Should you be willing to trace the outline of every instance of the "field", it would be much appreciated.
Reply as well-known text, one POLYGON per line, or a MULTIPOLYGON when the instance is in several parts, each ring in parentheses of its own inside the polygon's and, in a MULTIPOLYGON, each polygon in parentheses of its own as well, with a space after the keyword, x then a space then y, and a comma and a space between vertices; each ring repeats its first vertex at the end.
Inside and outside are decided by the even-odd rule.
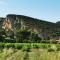
POLYGON ((48 44, 34 43, 0 43, 0 60, 60 60, 60 44, 48 44))

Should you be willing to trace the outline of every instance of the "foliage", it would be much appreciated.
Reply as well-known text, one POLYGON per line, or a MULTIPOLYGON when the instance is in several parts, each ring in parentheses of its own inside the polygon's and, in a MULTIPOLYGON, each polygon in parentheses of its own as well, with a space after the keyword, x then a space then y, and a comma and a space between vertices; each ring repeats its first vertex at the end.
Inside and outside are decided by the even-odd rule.
POLYGON ((23 45, 24 44, 16 43, 15 46, 16 49, 22 49, 23 45))
POLYGON ((49 44, 41 43, 43 44, 39 43, 0 43, 0 49, 3 48, 1 49, 6 48, 12 48, 19 49, 26 50, 34 48, 35 48, 39 49, 37 48, 44 49, 48 49, 48 50, 52 49, 56 51, 59 51, 60 49, 60 44, 49 44))
POLYGON ((13 43, 13 44, 12 43, 9 43, 9 44, 8 43, 1 43, 1 45, 3 45, 4 47, 2 50, 0 50, 0 60, 53 60, 54 59, 54 60, 57 60, 57 59, 60 60, 60 50, 58 51, 55 49, 60 46, 60 44, 40 44, 40 43, 13 43), (17 44, 18 48, 14 48, 13 45, 15 45, 15 47, 16 47, 17 44), (9 48, 7 48, 8 47, 8 45, 10 45, 9 48), (12 47, 11 46, 10 44, 12 44, 12 47), (21 48, 19 48, 19 45, 21 48), (6 45, 7 47, 5 47, 6 45), (37 48, 37 47, 39 47, 37 48), (22 47, 21 47, 22 46, 22 47), (46 47, 45 46, 46 46, 46 47), (13 48, 12 47, 13 47, 13 48), (42 48, 43 47, 43 48, 42 48), (48 48, 47 48, 48 47, 48 48))
POLYGON ((31 45, 29 44, 25 44, 22 49, 24 51, 25 51, 29 52, 31 48, 31 45))

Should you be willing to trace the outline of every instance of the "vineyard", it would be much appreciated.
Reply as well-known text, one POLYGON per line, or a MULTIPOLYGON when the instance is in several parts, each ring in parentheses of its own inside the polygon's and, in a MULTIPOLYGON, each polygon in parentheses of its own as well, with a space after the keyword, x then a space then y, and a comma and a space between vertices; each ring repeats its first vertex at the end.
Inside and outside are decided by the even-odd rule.
POLYGON ((58 44, 50 44, 36 43, 0 43, 0 60, 60 60, 60 45, 58 44))

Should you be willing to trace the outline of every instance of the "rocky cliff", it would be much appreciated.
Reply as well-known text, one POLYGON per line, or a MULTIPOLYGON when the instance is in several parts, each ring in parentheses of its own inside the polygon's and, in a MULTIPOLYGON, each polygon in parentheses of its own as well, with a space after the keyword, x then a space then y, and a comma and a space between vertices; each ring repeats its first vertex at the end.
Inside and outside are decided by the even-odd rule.
POLYGON ((15 30, 19 30, 19 29, 27 29, 28 30, 34 31, 35 33, 37 33, 40 38, 42 36, 46 38, 46 37, 49 37, 52 38, 53 35, 53 38, 60 37, 60 25, 56 24, 57 23, 47 22, 47 21, 43 21, 44 20, 36 19, 36 18, 31 18, 31 17, 23 16, 23 15, 15 15, 15 14, 9 14, 6 16, 6 18, 0 18, 0 26, 2 26, 6 31, 13 31, 14 32, 15 30), (57 35, 56 34, 57 34, 57 35), (56 36, 55 36, 56 35, 56 36))

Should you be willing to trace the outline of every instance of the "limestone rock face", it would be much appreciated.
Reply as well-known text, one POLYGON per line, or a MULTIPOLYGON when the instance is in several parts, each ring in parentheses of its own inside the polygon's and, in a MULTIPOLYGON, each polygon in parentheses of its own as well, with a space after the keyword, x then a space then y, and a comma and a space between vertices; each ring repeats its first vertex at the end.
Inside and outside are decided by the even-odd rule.
POLYGON ((59 35, 60 38, 60 25, 59 25, 55 23, 45 21, 38 19, 25 16, 21 15, 9 14, 5 17, 7 18, 0 18, 0 28, 1 26, 4 30, 5 28, 5 30, 8 34, 7 35, 9 35, 9 34, 12 35, 10 32, 15 32, 15 30, 24 29, 30 30, 40 35, 41 36, 46 37, 44 38, 49 37, 50 37, 55 34, 59 34, 55 36, 52 37, 55 37, 59 35))
POLYGON ((21 27, 21 25, 20 18, 15 15, 7 15, 6 19, 10 21, 13 29, 20 29, 21 27))
POLYGON ((3 23, 3 29, 7 30, 5 31, 13 30, 12 27, 11 21, 9 20, 5 20, 3 23))

